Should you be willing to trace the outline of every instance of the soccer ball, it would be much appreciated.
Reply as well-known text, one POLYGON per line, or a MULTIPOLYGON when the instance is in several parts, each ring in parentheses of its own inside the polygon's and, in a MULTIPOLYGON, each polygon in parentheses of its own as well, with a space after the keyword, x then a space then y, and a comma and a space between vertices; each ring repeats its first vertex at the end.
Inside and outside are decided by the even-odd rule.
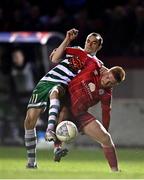
POLYGON ((56 128, 56 135, 59 140, 63 142, 70 142, 78 135, 78 131, 76 126, 73 122, 69 121, 62 121, 61 124, 60 122, 56 128))

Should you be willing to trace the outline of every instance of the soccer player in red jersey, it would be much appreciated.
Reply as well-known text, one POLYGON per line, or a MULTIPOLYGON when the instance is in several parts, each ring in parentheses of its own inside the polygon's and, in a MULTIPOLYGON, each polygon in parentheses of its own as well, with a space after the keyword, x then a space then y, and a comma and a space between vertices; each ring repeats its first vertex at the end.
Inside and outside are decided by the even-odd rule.
MULTIPOLYGON (((118 166, 116 154, 114 145, 110 135, 107 131, 109 127, 110 117, 111 104, 112 92, 112 87, 118 84, 125 79, 125 74, 124 70, 120 67, 114 67, 109 70, 107 68, 97 69, 93 66, 93 63, 89 63, 87 67, 80 72, 69 84, 69 90, 71 101, 71 111, 74 116, 68 114, 67 108, 63 108, 63 111, 61 111, 60 118, 62 120, 70 119, 72 116, 72 120, 75 120, 75 123, 78 127, 80 131, 81 131, 95 140, 97 140, 102 146, 106 157, 112 170, 114 171, 118 171, 118 166), (102 113, 102 117, 103 125, 93 116, 87 112, 88 108, 96 104, 101 101, 102 113)), ((97 33, 92 33, 87 37, 84 50, 94 56, 99 48, 100 50, 101 46, 97 46, 97 42, 99 42, 97 38, 97 33)), ((55 153, 55 160, 59 162, 63 154, 57 156, 55 153)), ((60 147, 58 143, 54 145, 59 148, 60 147)))
POLYGON ((124 72, 122 68, 117 66, 110 69, 100 75, 100 70, 99 68, 95 69, 93 65, 89 65, 88 67, 81 71, 82 72, 78 75, 70 82, 69 87, 69 91, 71 99, 71 106, 72 112, 74 116, 78 116, 84 112, 85 112, 91 107, 99 102, 101 102, 102 114, 102 119, 104 127, 105 127, 107 131, 109 127, 110 117, 111 104, 112 92, 112 87, 116 85, 123 80, 124 72))
POLYGON ((109 164, 112 171, 118 171, 118 165, 116 153, 114 144, 110 135, 107 130, 108 130, 110 118, 111 103, 112 93, 112 88, 117 85, 125 79, 125 72, 122 67, 116 66, 108 70, 101 74, 100 73, 99 69, 93 69, 93 66, 90 65, 79 73, 70 83, 68 88, 70 96, 71 102, 71 106, 70 110, 73 114, 69 114, 68 109, 65 107, 61 113, 61 120, 71 119, 77 126, 79 130, 93 139, 100 143, 103 149, 105 156, 108 161, 109 164), (89 113, 88 112, 88 108, 98 103, 101 102, 102 112, 102 117, 103 125, 93 116, 89 113))

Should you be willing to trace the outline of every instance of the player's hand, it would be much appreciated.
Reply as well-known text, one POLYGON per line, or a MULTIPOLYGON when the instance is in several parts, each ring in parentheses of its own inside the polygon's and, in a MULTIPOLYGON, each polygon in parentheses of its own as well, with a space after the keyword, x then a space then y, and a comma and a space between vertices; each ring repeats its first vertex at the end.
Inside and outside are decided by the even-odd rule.
POLYGON ((78 36, 78 30, 74 28, 72 30, 71 28, 68 32, 67 30, 66 37, 66 39, 71 42, 73 40, 78 36))
POLYGON ((51 53, 49 57, 50 60, 52 60, 52 58, 57 49, 56 47, 51 53))

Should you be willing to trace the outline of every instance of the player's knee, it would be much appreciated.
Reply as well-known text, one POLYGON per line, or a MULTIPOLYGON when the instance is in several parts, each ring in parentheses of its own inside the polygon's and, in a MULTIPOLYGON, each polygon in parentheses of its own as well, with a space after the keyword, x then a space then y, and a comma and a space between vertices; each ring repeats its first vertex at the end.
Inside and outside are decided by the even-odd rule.
POLYGON ((50 95, 50 99, 54 99, 57 98, 55 99, 59 98, 59 91, 57 90, 55 90, 51 92, 50 95))
POLYGON ((106 145, 111 145, 111 135, 107 132, 108 133, 104 133, 102 139, 102 143, 106 145))
POLYGON ((63 96, 65 93, 65 91, 63 87, 59 86, 56 86, 52 88, 50 95, 50 99, 54 98, 58 98, 63 96))

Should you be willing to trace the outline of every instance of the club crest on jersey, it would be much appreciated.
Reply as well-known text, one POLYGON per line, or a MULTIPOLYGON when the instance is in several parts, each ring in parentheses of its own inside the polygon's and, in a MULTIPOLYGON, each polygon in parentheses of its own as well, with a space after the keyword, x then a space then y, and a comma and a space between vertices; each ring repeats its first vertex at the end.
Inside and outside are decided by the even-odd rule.
POLYGON ((99 95, 103 95, 104 94, 104 90, 103 89, 99 89, 99 95))
POLYGON ((89 83, 88 86, 91 92, 94 92, 96 87, 94 83, 89 83))

